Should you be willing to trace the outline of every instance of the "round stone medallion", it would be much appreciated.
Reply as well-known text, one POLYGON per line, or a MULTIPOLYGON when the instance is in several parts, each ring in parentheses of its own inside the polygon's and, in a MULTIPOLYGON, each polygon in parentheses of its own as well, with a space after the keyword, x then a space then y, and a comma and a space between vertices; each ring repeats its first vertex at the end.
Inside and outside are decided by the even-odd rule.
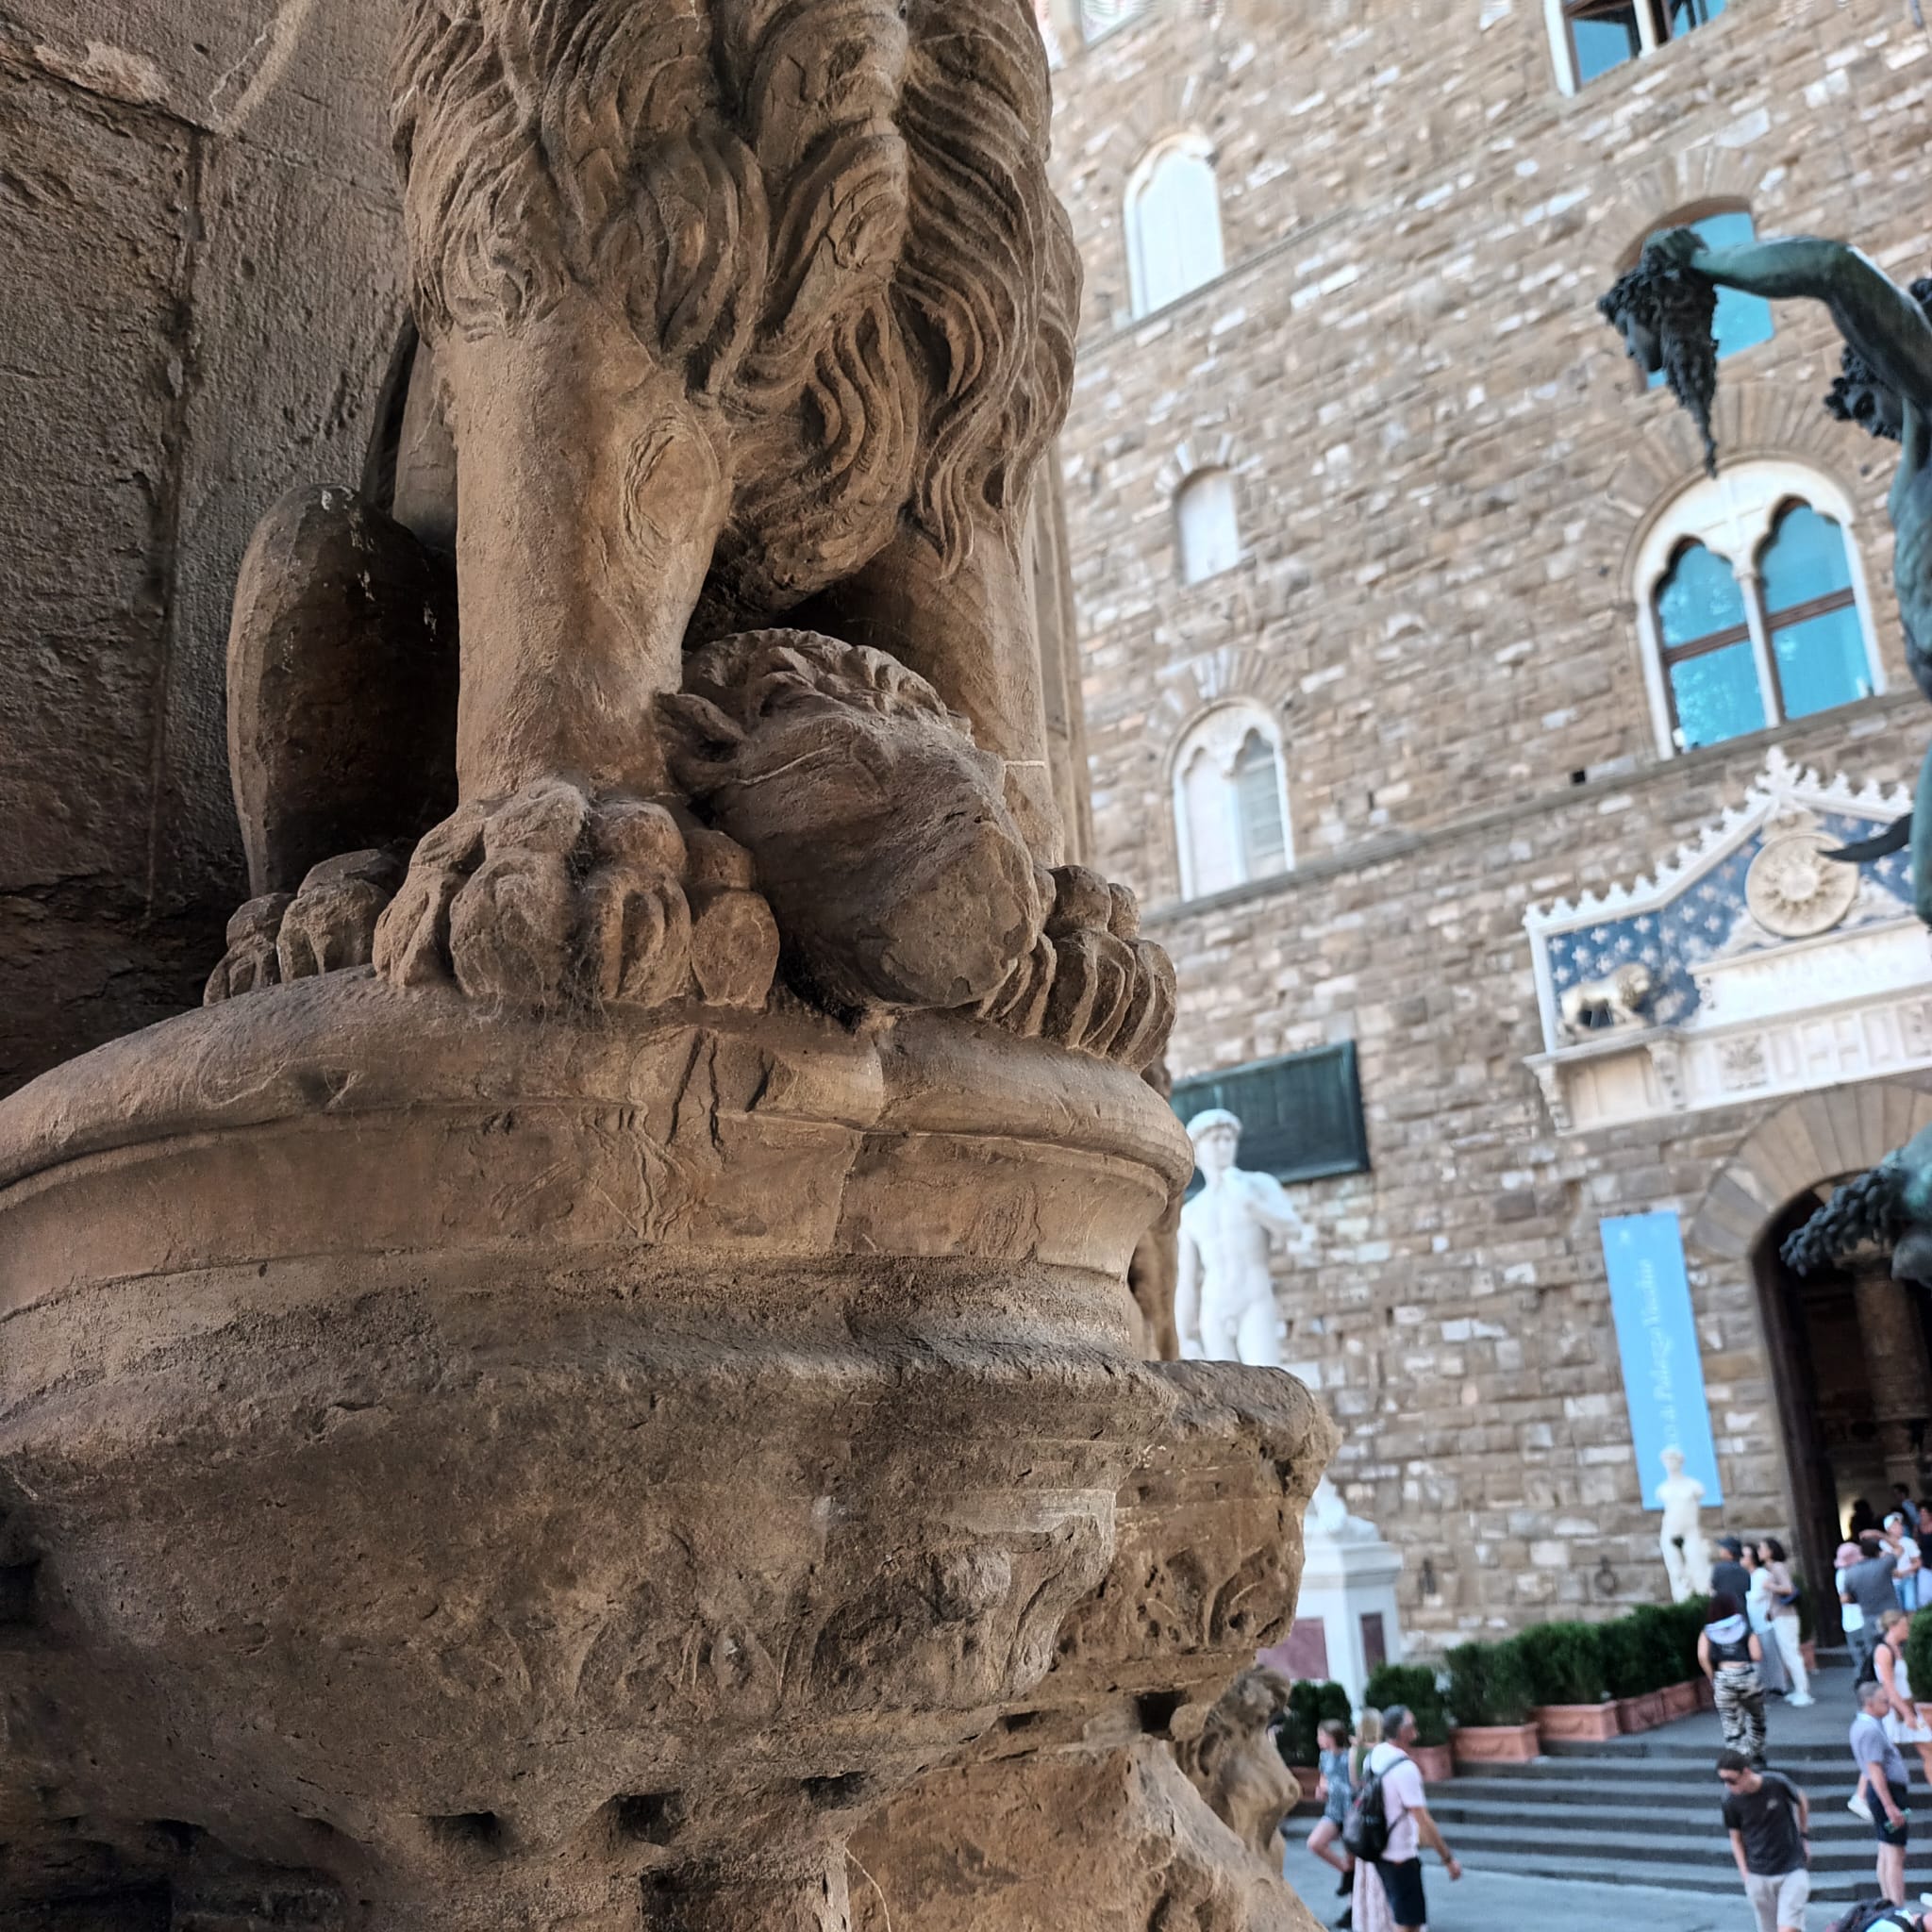
POLYGON ((1750 865, 1745 881, 1747 905, 1754 918, 1770 932, 1783 938, 1803 938, 1822 933, 1838 924, 1851 909, 1858 890, 1858 873, 1854 865, 1825 857, 1828 841, 1818 832, 1791 832, 1769 840, 1750 865))

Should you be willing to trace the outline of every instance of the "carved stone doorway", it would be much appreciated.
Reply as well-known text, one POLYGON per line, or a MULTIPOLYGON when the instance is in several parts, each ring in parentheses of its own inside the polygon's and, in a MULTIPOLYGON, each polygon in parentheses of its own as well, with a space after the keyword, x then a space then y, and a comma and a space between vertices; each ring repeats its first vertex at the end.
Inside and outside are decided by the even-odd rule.
POLYGON ((1891 1280, 1888 1257, 1875 1253, 1804 1283, 1779 1260, 1778 1247, 1839 1182, 1872 1167, 1932 1122, 1932 1091, 1898 1079, 1848 1084, 1796 1096, 1761 1118, 1713 1178, 1689 1230, 1689 1246, 1702 1257, 1748 1269, 1756 1283, 1767 1363, 1777 1412, 1776 1440, 1750 1445, 1757 1453, 1781 1449, 1790 1507, 1789 1541, 1804 1577, 1824 1642, 1840 1637, 1832 1564, 1845 1508, 1861 1493, 1879 1510, 1891 1495, 1888 1461, 1899 1465, 1896 1479, 1918 1485, 1932 1399, 1924 1296, 1891 1280))
POLYGON ((1840 1635, 1832 1588, 1833 1557, 1856 1501, 1863 1497, 1881 1520, 1890 1506, 1894 1482, 1906 1482, 1916 1498, 1924 1491, 1928 1424, 1932 1418, 1932 1352, 1928 1352, 1926 1291, 1893 1278, 1887 1250, 1860 1251, 1841 1266, 1800 1278, 1780 1258, 1781 1243, 1808 1218, 1835 1182, 1801 1195, 1767 1224, 1753 1257, 1793 1507, 1794 1555, 1807 1586, 1821 1641, 1832 1642, 1840 1635))

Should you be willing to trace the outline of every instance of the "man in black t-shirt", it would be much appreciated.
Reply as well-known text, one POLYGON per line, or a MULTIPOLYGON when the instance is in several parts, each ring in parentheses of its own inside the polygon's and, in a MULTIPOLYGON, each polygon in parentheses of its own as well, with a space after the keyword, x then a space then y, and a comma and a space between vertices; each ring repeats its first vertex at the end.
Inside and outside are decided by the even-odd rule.
POLYGON ((1739 1870, 1760 1932, 1805 1932, 1808 1893, 1808 1801, 1803 1791, 1776 1772, 1756 1772, 1743 1754, 1727 1749, 1717 1757, 1717 1774, 1725 1789, 1723 1815, 1739 1870))
POLYGON ((1718 1555, 1711 1571, 1710 1594, 1726 1591, 1736 1594, 1741 1604, 1749 1597, 1751 1575, 1741 1563, 1742 1544, 1737 1537, 1726 1534, 1716 1538, 1715 1545, 1718 1555))

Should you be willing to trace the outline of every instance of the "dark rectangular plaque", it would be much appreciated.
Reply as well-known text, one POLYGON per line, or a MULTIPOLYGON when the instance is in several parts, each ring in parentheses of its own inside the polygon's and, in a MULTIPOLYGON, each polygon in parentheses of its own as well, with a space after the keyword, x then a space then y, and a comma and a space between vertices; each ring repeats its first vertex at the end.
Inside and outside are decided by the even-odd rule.
POLYGON ((1362 1612, 1359 1621, 1366 1672, 1371 1673, 1388 1661, 1385 1626, 1383 1614, 1379 1612, 1362 1612))
POLYGON ((1184 1123, 1199 1111, 1219 1108, 1234 1113, 1243 1124, 1238 1161, 1242 1169, 1270 1174, 1286 1183, 1367 1171, 1370 1163, 1355 1042, 1345 1042, 1176 1081, 1172 1106, 1184 1123))
POLYGON ((1270 1661, 1280 1659, 1277 1665, 1295 1680, 1327 1681, 1329 1669, 1325 1627, 1320 1619, 1299 1619, 1292 1625, 1287 1639, 1271 1653, 1270 1661))

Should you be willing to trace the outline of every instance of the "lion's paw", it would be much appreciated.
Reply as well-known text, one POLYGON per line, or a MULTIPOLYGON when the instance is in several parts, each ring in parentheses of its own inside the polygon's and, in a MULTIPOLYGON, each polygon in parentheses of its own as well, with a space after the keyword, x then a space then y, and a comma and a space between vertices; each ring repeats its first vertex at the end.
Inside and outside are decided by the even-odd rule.
POLYGON ((378 919, 391 899, 404 871, 396 854, 383 849, 367 849, 325 860, 310 869, 283 916, 275 939, 280 979, 282 983, 370 964, 378 919))
POLYGON ((279 984, 280 974, 276 949, 277 933, 293 895, 283 892, 261 895, 245 902, 229 919, 225 931, 226 950, 205 984, 204 1005, 209 1006, 279 984))
POLYGON ((1051 874, 1053 907, 1042 936, 1024 962, 980 1008, 980 1016, 1025 1037, 1040 1037, 1143 1071, 1166 1046, 1175 1009, 1175 977, 1164 950, 1139 937, 1139 909, 1132 892, 1082 866, 1062 866, 1051 874))
POLYGON ((226 932, 227 949, 205 986, 205 1006, 300 979, 364 965, 371 961, 376 925, 402 875, 402 863, 393 852, 369 848, 325 860, 309 869, 297 893, 269 893, 247 901, 230 919, 226 932))
POLYGON ((779 937, 765 901, 752 888, 752 860, 733 841, 715 832, 683 830, 668 809, 652 802, 622 797, 595 800, 567 781, 547 778, 501 802, 471 802, 425 836, 377 932, 374 960, 381 975, 404 988, 453 977, 469 997, 542 1007, 570 1001, 654 1007, 685 998, 754 1009, 763 1005, 776 971, 779 937))

